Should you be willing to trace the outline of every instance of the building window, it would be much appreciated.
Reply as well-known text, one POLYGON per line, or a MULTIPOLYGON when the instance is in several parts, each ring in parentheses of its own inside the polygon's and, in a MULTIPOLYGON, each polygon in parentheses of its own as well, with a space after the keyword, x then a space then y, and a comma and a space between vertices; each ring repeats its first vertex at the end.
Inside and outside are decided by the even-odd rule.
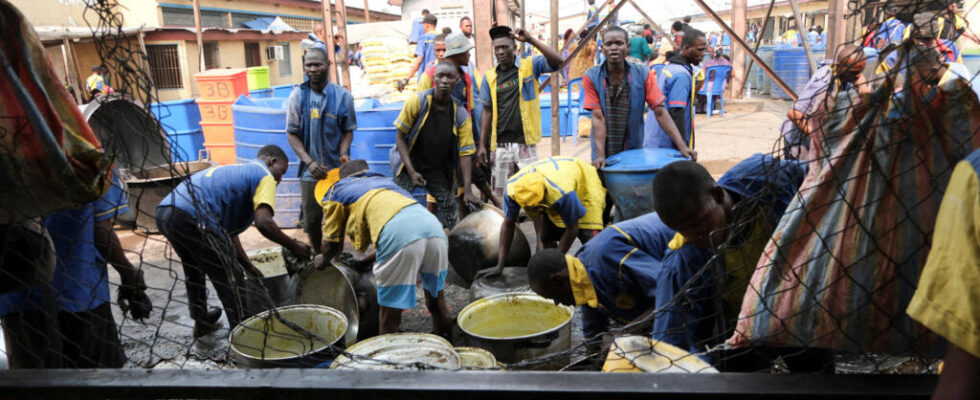
POLYGON ((244 47, 245 61, 246 67, 262 66, 260 50, 260 47, 258 43, 244 43, 244 47))
POLYGON ((287 24, 297 30, 307 32, 312 32, 314 24, 323 20, 318 20, 303 18, 280 16, 281 19, 287 24))
MULTIPOLYGON (((165 26, 194 26, 194 17, 192 9, 168 7, 161 7, 163 18, 163 22, 165 26)), ((202 27, 213 27, 228 28, 228 12, 206 11, 201 10, 201 23, 202 27)))
POLYGON ((183 84, 181 74, 180 59, 178 53, 178 47, 175 43, 165 45, 146 45, 147 54, 152 78, 155 86, 159 89, 179 89, 183 88, 183 84))
POLYGON ((220 62, 218 46, 218 42, 205 42, 203 45, 205 65, 205 69, 211 69, 220 68, 220 62))
POLYGON ((278 42, 277 45, 282 46, 283 50, 283 59, 279 61, 279 76, 281 77, 292 76, 291 64, 290 47, 288 42, 278 42))

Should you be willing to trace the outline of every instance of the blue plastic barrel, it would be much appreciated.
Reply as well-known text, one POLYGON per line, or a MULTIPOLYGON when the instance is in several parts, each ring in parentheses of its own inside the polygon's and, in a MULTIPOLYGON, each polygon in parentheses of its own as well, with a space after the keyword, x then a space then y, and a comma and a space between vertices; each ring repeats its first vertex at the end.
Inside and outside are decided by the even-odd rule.
POLYGON ((980 74, 980 54, 961 54, 963 64, 965 65, 971 74, 975 75, 980 74))
POLYGON ((151 112, 161 125, 168 138, 173 162, 195 161, 199 159, 199 152, 203 149, 204 138, 202 129, 200 124, 201 118, 198 106, 192 98, 159 103, 154 103, 150 105, 151 112))
POLYGON ((274 97, 274 93, 273 89, 269 88, 267 89, 258 89, 249 91, 249 97, 254 98, 270 98, 274 97))
POLYGON ((272 97, 281 97, 288 98, 292 91, 294 85, 290 84, 285 85, 272 86, 273 93, 272 97))
POLYGON ((374 107, 364 108, 356 110, 357 128, 354 133, 350 151, 351 159, 362 159, 366 160, 371 170, 391 177, 392 173, 389 161, 390 150, 395 147, 395 140, 396 130, 394 123, 402 108, 403 103, 392 103, 374 107))
MULTIPOLYGON (((775 49, 773 55, 773 70, 787 85, 797 93, 805 86, 809 79, 809 64, 804 49, 800 47, 789 47, 785 48, 775 49)), ((790 99, 790 96, 777 85, 775 83, 772 88, 771 98, 790 99)))
MULTIPOLYGON (((559 101, 559 113, 560 133, 563 137, 572 135, 571 126, 568 122, 569 121, 570 107, 579 108, 578 96, 577 93, 573 93, 572 101, 571 107, 567 98, 567 94, 560 94, 559 101)), ((539 97, 539 103, 541 111, 541 121, 542 137, 550 137, 552 132, 551 127, 551 98, 550 94, 546 96, 543 95, 539 97)))
POLYGON ((653 196, 653 180, 657 172, 666 165, 676 161, 685 159, 680 152, 674 149, 660 148, 645 148, 624 151, 607 159, 607 166, 602 169, 607 188, 615 204, 617 221, 631 219, 654 211, 653 196))
POLYGON ((301 206, 301 193, 300 180, 297 176, 300 160, 289 145, 286 132, 286 98, 275 97, 271 98, 251 98, 241 95, 231 106, 233 118, 236 158, 239 163, 255 160, 260 149, 265 145, 274 144, 283 149, 288 157, 288 168, 277 188, 275 220, 280 227, 291 228, 299 226, 299 217, 301 206))

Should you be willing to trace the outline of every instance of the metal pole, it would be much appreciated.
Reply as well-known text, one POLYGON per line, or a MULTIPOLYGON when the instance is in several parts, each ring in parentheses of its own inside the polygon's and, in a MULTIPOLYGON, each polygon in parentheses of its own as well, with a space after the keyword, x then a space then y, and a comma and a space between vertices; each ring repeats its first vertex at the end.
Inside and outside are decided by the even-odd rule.
POLYGON ((798 33, 801 39, 810 68, 810 73, 813 74, 816 70, 816 64, 811 53, 811 48, 808 40, 808 36, 805 32, 804 27, 804 22, 798 6, 797 0, 789 0, 792 9, 798 26, 798 33))
MULTIPOLYGON (((621 0, 609 13, 604 19, 600 21, 594 29, 590 30, 588 35, 579 42, 581 43, 585 43, 595 37, 599 29, 611 20, 611 19, 619 10, 623 6, 630 0, 621 0)), ((555 71, 559 71, 571 62, 579 52, 587 46, 579 45, 563 60, 561 64, 555 71)), ((541 92, 550 85, 553 79, 557 79, 556 76, 561 74, 551 74, 547 80, 543 84, 539 86, 539 93, 541 92)))
MULTIPOLYGON (((551 90, 551 155, 556 156, 560 155, 561 135, 560 118, 560 104, 559 95, 561 70, 560 68, 553 72, 548 80, 555 79, 556 83, 551 90)), ((556 50, 559 46, 558 37, 558 0, 551 0, 550 5, 550 17, 551 47, 556 50)), ((522 18, 525 13, 525 9, 522 6, 522 18)))
POLYGON ((321 0, 322 8, 324 19, 323 23, 324 29, 324 36, 323 40, 326 43, 327 51, 324 52, 327 54, 329 81, 337 84, 337 73, 334 54, 333 27, 332 20, 331 5, 329 0, 321 0))
MULTIPOLYGON (((775 1, 776 0, 770 0, 770 4, 768 8, 759 33, 756 37, 756 42, 752 51, 757 53, 762 41, 762 35, 765 31, 765 28, 768 24, 775 1)), ((734 96, 736 98, 742 98, 743 93, 748 77, 746 80, 742 82, 734 96)), ((750 59, 748 66, 746 69, 746 78, 751 74, 751 70, 754 64, 754 59, 750 59)))
POLYGON ((365 23, 370 23, 370 15, 369 4, 368 0, 363 0, 364 7, 365 23))
POLYGON ((697 4, 720 26, 732 37, 732 40, 748 52, 748 54, 779 87, 795 102, 798 98, 797 94, 777 75, 773 71, 755 52, 750 49, 748 44, 741 37, 737 36, 733 30, 702 0, 692 0, 697 4))
POLYGON ((348 59, 347 55, 349 50, 347 45, 346 16, 346 8, 344 0, 335 0, 338 16, 337 27, 340 38, 341 60, 337 60, 341 68, 341 72, 343 79, 343 85, 349 92, 351 89, 349 67, 348 59))
POLYGON ((200 13, 199 0, 193 0, 193 10, 195 26, 196 37, 199 62, 199 72, 203 72, 205 69, 205 61, 203 45, 203 37, 201 25, 201 18, 200 13))

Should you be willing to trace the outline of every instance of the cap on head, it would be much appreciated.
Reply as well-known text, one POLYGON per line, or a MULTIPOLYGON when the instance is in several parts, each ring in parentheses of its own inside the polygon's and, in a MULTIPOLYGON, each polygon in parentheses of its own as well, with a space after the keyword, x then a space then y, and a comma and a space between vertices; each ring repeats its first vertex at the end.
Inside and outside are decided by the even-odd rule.
POLYGON ((494 39, 507 37, 511 37, 512 28, 506 26, 495 26, 489 30, 489 32, 491 39, 494 39))
POLYGON ((361 159, 354 159, 356 160, 351 160, 341 166, 339 171, 339 175, 340 179, 342 179, 368 170, 368 164, 365 160, 361 159))
POLYGON ((469 50, 473 48, 473 44, 468 40, 464 34, 460 33, 451 33, 445 37, 446 51, 444 57, 450 57, 468 52, 469 50))

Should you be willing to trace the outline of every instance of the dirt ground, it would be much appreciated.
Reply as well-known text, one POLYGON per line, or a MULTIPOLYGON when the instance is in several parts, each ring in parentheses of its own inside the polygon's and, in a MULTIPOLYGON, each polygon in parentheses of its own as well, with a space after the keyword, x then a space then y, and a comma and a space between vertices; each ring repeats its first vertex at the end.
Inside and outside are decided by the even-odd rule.
MULTIPOLYGON (((186 297, 180 266, 175 256, 162 236, 120 227, 117 232, 133 263, 142 263, 154 308, 152 316, 143 324, 122 318, 117 306, 113 307, 128 355, 134 365, 166 367, 220 368, 226 367, 228 326, 197 341, 191 339, 192 320, 187 316, 186 297)), ((745 157, 758 152, 771 152, 776 142, 780 125, 789 106, 789 102, 765 99, 730 103, 728 115, 709 118, 699 114, 696 119, 696 149, 699 153, 699 161, 716 177, 745 157)), ((402 330, 414 332, 431 332, 430 317, 420 296, 417 308, 404 312, 402 330)), ((471 301, 469 291, 449 283, 444 291, 450 312, 454 316, 471 301)), ((568 138, 561 145, 561 154, 589 159, 589 138, 568 138)), ((246 250, 275 247, 275 244, 262 237, 253 226, 239 236, 246 250)), ((539 146, 539 156, 549 156, 551 147, 550 140, 546 137, 539 146)), ((286 235, 305 241, 305 235, 300 229, 286 229, 286 235)), ((212 288, 210 305, 220 305, 212 288)), ((581 341, 577 319, 574 340, 581 341)), ((524 231, 534 233, 529 223, 523 223, 524 231)), ((113 272, 111 279, 118 283, 118 278, 113 272)))

